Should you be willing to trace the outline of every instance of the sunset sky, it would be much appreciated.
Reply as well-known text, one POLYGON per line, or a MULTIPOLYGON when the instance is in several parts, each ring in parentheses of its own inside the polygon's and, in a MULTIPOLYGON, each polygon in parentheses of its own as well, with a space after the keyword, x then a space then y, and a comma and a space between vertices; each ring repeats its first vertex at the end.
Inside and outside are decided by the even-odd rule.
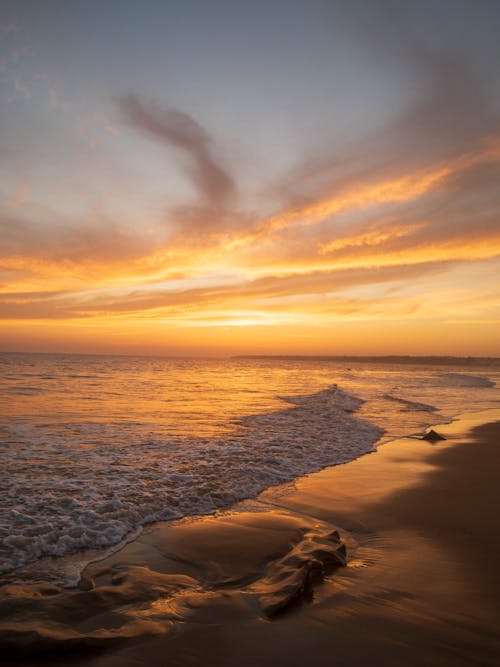
POLYGON ((496 0, 403 1, 287 0, 256 2, 234 0, 132 1, 25 0, 2 3, 0 33, 0 350, 219 355, 242 353, 299 354, 409 354, 500 355, 500 2, 496 0))

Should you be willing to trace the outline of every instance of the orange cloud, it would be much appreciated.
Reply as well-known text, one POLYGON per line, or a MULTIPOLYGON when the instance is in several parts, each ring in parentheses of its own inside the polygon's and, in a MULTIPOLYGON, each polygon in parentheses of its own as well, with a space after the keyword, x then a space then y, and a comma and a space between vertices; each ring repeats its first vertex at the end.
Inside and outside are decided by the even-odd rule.
MULTIPOLYGON (((216 350, 222 345, 207 331, 214 329, 241 351, 246 351, 262 327, 294 345, 302 337, 326 345, 325 328, 343 323, 390 322, 429 319, 469 322, 499 318, 500 300, 494 293, 487 302, 478 298, 477 290, 451 292, 446 278, 460 262, 468 266, 500 257, 500 230, 497 213, 500 196, 494 186, 500 155, 500 141, 496 139, 447 161, 403 173, 400 177, 347 179, 333 196, 289 208, 270 216, 245 215, 223 207, 235 190, 208 151, 208 139, 198 126, 178 115, 151 118, 151 109, 129 108, 132 121, 168 142, 177 142, 193 158, 200 191, 208 203, 221 202, 220 211, 205 205, 183 209, 184 221, 174 236, 146 232, 157 221, 134 230, 109 221, 80 225, 38 225, 26 215, 18 220, 5 212, 0 221, 4 243, 0 251, 0 317, 11 332, 28 320, 45 333, 53 322, 87 332, 99 332, 110 341, 126 340, 130 350, 137 335, 160 346, 162 332, 169 327, 169 342, 181 348, 183 339, 194 341, 192 330, 202 332, 216 350), (490 206, 477 206, 478 193, 490 206)), ((10 208, 23 211, 28 191, 10 194, 10 208)))

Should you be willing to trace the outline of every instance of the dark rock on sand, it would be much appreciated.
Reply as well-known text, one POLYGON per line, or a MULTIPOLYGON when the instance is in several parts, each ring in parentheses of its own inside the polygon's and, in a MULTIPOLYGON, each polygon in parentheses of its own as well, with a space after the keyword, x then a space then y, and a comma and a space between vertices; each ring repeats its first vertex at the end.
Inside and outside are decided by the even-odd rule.
POLYGON ((311 599, 314 586, 320 584, 326 576, 337 568, 346 565, 346 548, 336 530, 326 534, 319 534, 312 532, 304 534, 304 539, 287 554, 273 563, 269 568, 266 576, 258 583, 259 601, 262 612, 269 617, 274 617, 286 611, 297 603, 311 599))
POLYGON ((431 428, 423 437, 422 435, 422 439, 431 442, 436 442, 444 440, 446 440, 446 438, 438 433, 432 429, 431 428))

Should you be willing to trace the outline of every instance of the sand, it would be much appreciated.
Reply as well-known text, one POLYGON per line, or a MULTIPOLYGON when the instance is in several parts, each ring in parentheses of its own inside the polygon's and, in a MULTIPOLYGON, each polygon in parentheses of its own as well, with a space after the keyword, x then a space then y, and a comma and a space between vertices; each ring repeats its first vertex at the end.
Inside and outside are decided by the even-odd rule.
POLYGON ((0 596, 0 640, 7 665, 87 665, 95 667, 210 665, 228 666, 273 665, 451 665, 500 665, 500 576, 500 542, 495 511, 499 505, 500 414, 491 412, 466 416, 451 425, 434 428, 448 439, 436 442, 406 438, 384 445, 375 454, 299 479, 296 484, 266 491, 257 499, 215 516, 156 524, 116 554, 86 569, 79 590, 63 591, 51 586, 5 586, 0 596))

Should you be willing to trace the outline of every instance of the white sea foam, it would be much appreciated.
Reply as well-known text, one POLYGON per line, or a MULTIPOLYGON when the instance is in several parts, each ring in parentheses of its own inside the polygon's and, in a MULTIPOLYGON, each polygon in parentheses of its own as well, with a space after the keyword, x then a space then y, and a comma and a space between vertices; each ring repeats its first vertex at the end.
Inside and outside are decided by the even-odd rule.
POLYGON ((266 488, 329 465, 345 462, 371 450, 382 433, 378 427, 352 416, 362 401, 334 387, 313 395, 286 398, 293 406, 273 413, 246 417, 235 423, 232 437, 183 440, 151 439, 131 444, 115 436, 117 442, 112 448, 97 438, 107 425, 88 423, 72 428, 73 438, 56 437, 39 426, 35 431, 24 423, 10 425, 11 444, 6 455, 6 502, 0 514, 0 571, 4 573, 44 556, 59 556, 88 548, 107 547, 120 542, 139 526, 152 521, 210 512, 256 494, 266 488), (80 447, 75 444, 75 431, 80 437, 80 447))

